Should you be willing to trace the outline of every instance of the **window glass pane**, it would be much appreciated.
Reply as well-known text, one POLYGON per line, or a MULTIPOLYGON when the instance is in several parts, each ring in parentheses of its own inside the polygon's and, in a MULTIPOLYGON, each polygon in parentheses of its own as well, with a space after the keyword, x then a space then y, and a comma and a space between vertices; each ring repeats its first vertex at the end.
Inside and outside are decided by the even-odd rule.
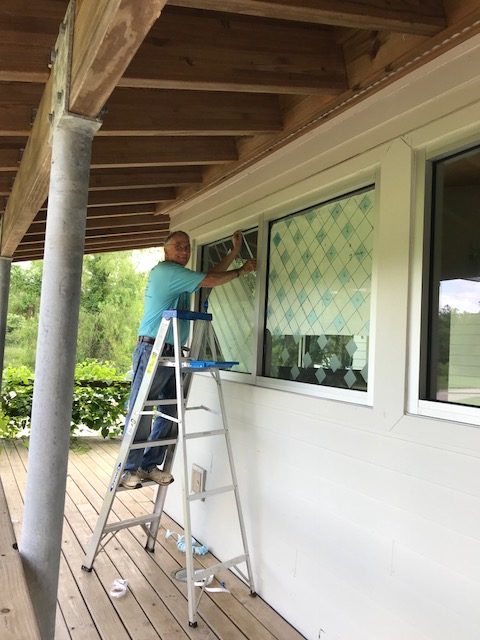
POLYGON ((367 390, 368 355, 374 202, 374 188, 369 188, 312 208, 273 223, 270 229, 267 305, 263 372, 265 376, 327 386, 361 390, 367 390))
POLYGON ((478 204, 480 195, 480 152, 479 148, 433 163, 433 208, 431 226, 431 252, 429 298, 429 316, 426 328, 428 346, 425 389, 422 398, 458 404, 480 406, 480 236, 479 229, 480 217, 478 204))
MULTIPOLYGON (((239 361, 239 365, 235 366, 232 370, 242 372, 250 372, 252 365, 255 297, 256 278, 255 274, 247 274, 223 286, 216 287, 210 290, 202 289, 200 299, 202 311, 208 295, 208 310, 213 316, 213 324, 217 342, 218 352, 223 360, 230 361, 239 361)), ((206 273, 229 252, 232 246, 231 237, 206 245, 202 249, 201 270, 206 273)), ((257 257, 257 228, 243 233, 244 241, 239 257, 231 263, 230 269, 238 267, 248 258, 257 257)))

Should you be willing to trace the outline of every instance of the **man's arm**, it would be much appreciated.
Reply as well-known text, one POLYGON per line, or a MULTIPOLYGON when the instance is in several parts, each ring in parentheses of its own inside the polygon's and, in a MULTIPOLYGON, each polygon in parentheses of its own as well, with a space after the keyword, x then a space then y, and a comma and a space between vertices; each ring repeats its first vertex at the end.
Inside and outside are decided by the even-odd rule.
POLYGON ((255 271, 256 267, 256 260, 250 259, 245 262, 240 268, 231 270, 218 272, 213 270, 209 272, 201 282, 199 286, 211 288, 225 284, 245 274, 255 271))
MULTIPOLYGON (((209 272, 210 273, 226 272, 228 268, 233 261, 238 255, 242 246, 243 241, 243 237, 241 231, 235 231, 232 237, 232 248, 226 256, 220 260, 217 264, 213 266, 209 272)), ((213 285, 205 285, 208 286, 215 286, 213 285)))

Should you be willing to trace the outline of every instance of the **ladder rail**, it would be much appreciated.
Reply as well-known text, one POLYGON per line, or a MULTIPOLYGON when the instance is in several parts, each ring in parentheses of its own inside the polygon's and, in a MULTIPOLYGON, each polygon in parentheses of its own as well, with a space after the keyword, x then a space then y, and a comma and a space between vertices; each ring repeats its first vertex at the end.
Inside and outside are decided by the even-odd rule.
MULTIPOLYGON (((234 461, 233 450, 231 444, 229 427, 224 399, 220 374, 218 370, 211 371, 216 383, 222 419, 222 424, 225 431, 225 441, 229 463, 229 467, 234 489, 234 493, 236 505, 236 509, 239 523, 243 548, 246 556, 245 560, 249 579, 248 581, 251 594, 255 593, 252 568, 246 533, 245 523, 241 506, 241 501, 238 486, 238 481, 234 461)), ((211 350, 215 360, 217 357, 215 338, 212 329, 208 335, 211 350)))
MULTIPOLYGON (((188 461, 187 448, 186 444, 184 422, 185 415, 183 397, 184 390, 179 361, 176 358, 175 367, 175 371, 178 408, 178 423, 180 439, 182 444, 183 466, 183 476, 182 491, 183 497, 184 531, 186 564, 187 584, 188 618, 190 624, 195 624, 196 610, 194 584, 195 580, 194 576, 193 553, 191 542, 192 535, 190 510, 188 504, 188 461)), ((176 317, 173 320, 174 350, 177 354, 180 347, 179 340, 178 321, 176 317)), ((189 392, 191 385, 191 381, 187 388, 189 392)))
MULTIPOLYGON (((169 404, 177 404, 177 419, 172 422, 172 432, 174 432, 176 441, 175 446, 169 446, 167 449, 163 469, 171 474, 178 444, 179 429, 178 414, 178 408, 179 398, 183 397, 183 405, 185 412, 188 408, 187 406, 191 384, 192 372, 184 372, 181 377, 182 387, 182 392, 181 397, 177 390, 175 400, 168 401, 169 404)), ((160 525, 160 518, 150 525, 147 540, 145 547, 148 551, 153 552, 160 525)), ((159 486, 155 497, 154 508, 155 513, 163 513, 168 486, 159 486)), ((197 341, 193 343, 194 336, 192 336, 192 343, 190 351, 192 357, 197 358, 199 354, 205 329, 205 321, 201 321, 197 334, 197 341)), ((174 335, 178 332, 178 325, 173 330, 174 335)), ((181 346, 179 351, 175 350, 175 342, 174 347, 175 353, 181 353, 181 346)), ((201 409, 201 407, 193 407, 190 409, 201 409)), ((178 379, 178 372, 176 371, 176 379, 178 379)))
MULTIPOLYGON (((135 525, 141 526, 147 535, 146 550, 153 552, 164 507, 168 486, 158 485, 152 513, 108 523, 108 519, 120 482, 121 477, 130 451, 148 447, 167 446, 163 467, 164 471, 171 473, 179 444, 182 452, 182 500, 183 506, 187 587, 188 621, 190 626, 197 627, 197 610, 204 588, 196 599, 195 585, 200 575, 206 578, 219 570, 232 569, 249 585, 251 595, 255 595, 252 570, 233 454, 220 374, 222 363, 218 362, 216 344, 210 315, 191 312, 170 311, 165 312, 152 348, 145 372, 125 426, 124 434, 107 492, 93 534, 87 547, 83 569, 91 571, 95 557, 120 531, 135 525), (200 571, 194 569, 192 538, 191 503, 227 492, 233 492, 244 553, 200 571), (189 468, 187 444, 191 439, 224 435, 231 483, 197 493, 190 493, 188 472, 189 468), (187 407, 194 372, 208 371, 212 373, 218 393, 220 411, 213 411, 203 405, 187 407), (158 366, 174 368, 176 399, 158 400, 148 398, 158 366), (171 422, 171 431, 167 437, 155 440, 135 441, 140 419, 145 416, 162 417, 171 422), (186 433, 186 412, 192 409, 202 409, 221 416, 221 428, 186 433), (183 356, 180 335, 180 323, 182 319, 201 321, 193 333, 190 352, 192 367, 183 356), (166 359, 161 357, 169 329, 171 329, 175 357, 166 359), (198 361, 202 344, 208 344, 214 361, 198 361), (162 404, 175 406, 176 416, 160 411, 154 407, 162 404), (236 565, 246 563, 246 576, 236 565)), ((223 363, 224 368, 233 363, 223 363)))
POLYGON ((156 369, 158 359, 163 349, 168 331, 168 324, 161 323, 147 365, 146 371, 141 382, 133 407, 129 415, 129 419, 125 426, 124 434, 107 492, 93 534, 87 547, 84 562, 82 569, 90 571, 98 551, 103 532, 107 522, 126 462, 128 453, 136 435, 140 415, 145 401, 148 397, 153 380, 153 375, 156 369))

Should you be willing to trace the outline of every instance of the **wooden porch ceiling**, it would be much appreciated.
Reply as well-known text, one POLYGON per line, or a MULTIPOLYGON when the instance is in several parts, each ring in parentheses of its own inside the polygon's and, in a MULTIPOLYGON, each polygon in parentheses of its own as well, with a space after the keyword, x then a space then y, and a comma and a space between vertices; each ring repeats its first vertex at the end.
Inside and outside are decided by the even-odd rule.
MULTIPOLYGON (((103 124, 94 140, 85 252, 96 252, 158 245, 168 232, 169 217, 178 206, 245 168, 375 91, 480 31, 480 0, 169 0, 77 0, 77 10, 70 110, 94 118, 102 111, 103 124)), ((0 211, 3 216, 1 254, 19 260, 42 258, 50 158, 48 114, 51 110, 49 58, 68 4, 67 0, 2 0, 0 7, 0 211)))

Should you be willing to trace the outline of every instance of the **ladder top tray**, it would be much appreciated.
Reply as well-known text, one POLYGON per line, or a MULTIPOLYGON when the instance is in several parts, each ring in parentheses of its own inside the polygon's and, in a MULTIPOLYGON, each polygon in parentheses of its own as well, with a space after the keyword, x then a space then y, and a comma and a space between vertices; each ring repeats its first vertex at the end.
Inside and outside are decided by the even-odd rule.
POLYGON ((176 318, 186 320, 202 320, 211 321, 213 317, 211 313, 195 312, 187 310, 181 310, 171 309, 164 311, 162 315, 164 319, 169 319, 176 318))
MULTIPOLYGON (((194 360, 183 358, 180 361, 180 365, 182 369, 192 370, 219 369, 229 369, 239 364, 239 361, 224 361, 202 360, 194 360)), ((159 363, 164 366, 175 367, 175 358, 160 358, 159 363)))

